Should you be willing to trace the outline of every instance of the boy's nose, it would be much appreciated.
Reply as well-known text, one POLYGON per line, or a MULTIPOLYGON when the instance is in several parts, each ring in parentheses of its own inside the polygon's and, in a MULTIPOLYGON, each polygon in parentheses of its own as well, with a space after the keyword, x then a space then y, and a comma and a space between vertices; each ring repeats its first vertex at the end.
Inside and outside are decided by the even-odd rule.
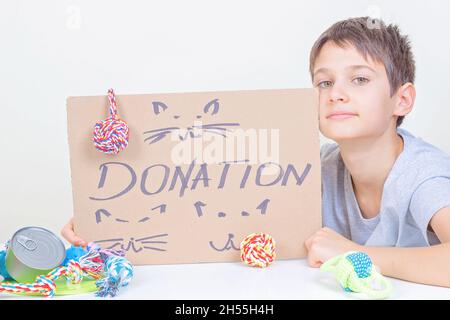
POLYGON ((347 94, 339 87, 337 86, 333 86, 330 91, 329 94, 329 102, 331 103, 340 102, 344 102, 344 103, 348 102, 349 99, 347 94))

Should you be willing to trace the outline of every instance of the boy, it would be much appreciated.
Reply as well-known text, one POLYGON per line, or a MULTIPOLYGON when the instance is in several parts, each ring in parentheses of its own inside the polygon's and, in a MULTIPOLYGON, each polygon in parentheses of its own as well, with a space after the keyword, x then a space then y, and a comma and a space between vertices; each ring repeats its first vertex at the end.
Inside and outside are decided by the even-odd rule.
MULTIPOLYGON (((353 250, 367 252, 385 275, 416 282, 450 287, 450 157, 437 149, 399 128, 404 116, 412 110, 415 98, 414 77, 415 70, 413 57, 407 37, 401 36, 397 27, 379 22, 379 28, 370 28, 372 21, 365 17, 338 22, 323 33, 311 49, 310 69, 314 86, 319 90, 319 117, 320 129, 323 134, 338 143, 325 145, 321 149, 322 172, 323 228, 310 237, 305 243, 308 253, 308 262, 313 267, 319 267, 323 262, 336 255, 353 250)), ((86 245, 73 231, 72 219, 62 230, 62 235, 73 244, 86 245)))
POLYGON ((414 78, 415 74, 415 65, 408 38, 401 35, 397 26, 385 24, 380 20, 377 28, 372 28, 372 20, 366 16, 338 22, 325 31, 313 45, 310 56, 310 70, 314 86, 319 90, 319 123, 322 134, 338 143, 325 145, 321 147, 322 178, 323 228, 310 237, 305 243, 308 253, 308 262, 313 267, 317 267, 333 256, 352 250, 367 252, 384 275, 420 283, 450 287, 450 156, 399 127, 404 117, 412 110, 415 98, 414 78))

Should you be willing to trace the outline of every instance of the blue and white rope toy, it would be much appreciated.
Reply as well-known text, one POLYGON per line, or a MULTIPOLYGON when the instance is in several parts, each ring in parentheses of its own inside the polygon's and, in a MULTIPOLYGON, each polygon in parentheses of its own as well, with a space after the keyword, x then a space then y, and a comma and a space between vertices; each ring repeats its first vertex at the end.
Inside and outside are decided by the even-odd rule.
POLYGON ((111 255, 107 259, 105 265, 105 271, 108 276, 104 278, 97 281, 96 284, 98 288, 97 296, 104 297, 109 295, 112 297, 116 296, 120 287, 127 286, 131 280, 133 276, 133 267, 131 263, 126 259, 124 257, 111 255))

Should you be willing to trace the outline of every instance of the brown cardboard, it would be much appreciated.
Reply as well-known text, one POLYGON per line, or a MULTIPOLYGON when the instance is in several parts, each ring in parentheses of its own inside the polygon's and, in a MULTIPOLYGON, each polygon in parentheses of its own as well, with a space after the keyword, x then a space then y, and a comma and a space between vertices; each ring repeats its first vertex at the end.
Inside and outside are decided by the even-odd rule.
MULTIPOLYGON (((321 227, 321 193, 317 97, 313 89, 279 89, 235 91, 126 95, 118 93, 116 97, 121 119, 128 123, 130 130, 129 146, 117 155, 107 155, 96 150, 92 142, 94 124, 108 116, 108 96, 72 97, 67 98, 68 131, 74 207, 75 232, 88 241, 97 241, 104 248, 125 249, 128 258, 135 264, 159 264, 240 261, 239 244, 246 235, 255 232, 269 233, 275 239, 277 259, 305 258, 304 240, 321 227), (254 133, 258 141, 263 141, 264 128, 270 137, 271 132, 279 132, 278 157, 273 157, 283 170, 275 164, 263 165, 268 160, 263 157, 254 158, 248 153, 222 160, 236 161, 228 164, 206 163, 199 158, 193 163, 176 164, 172 152, 191 143, 191 150, 202 141, 205 154, 209 145, 211 150, 223 143, 224 149, 235 132, 254 133), (147 139, 152 134, 144 132, 165 127, 177 127, 185 129, 147 139), (174 179, 175 171, 187 175, 191 166, 191 174, 183 187, 182 179, 174 179), (204 126, 205 131, 184 130, 193 124, 204 126), (128 187, 132 186, 127 193, 109 200, 97 200, 113 197, 128 187), (168 108, 153 108, 160 101, 168 108), (203 110, 210 101, 209 108, 203 110)), ((251 150, 247 139, 247 150, 251 150)))

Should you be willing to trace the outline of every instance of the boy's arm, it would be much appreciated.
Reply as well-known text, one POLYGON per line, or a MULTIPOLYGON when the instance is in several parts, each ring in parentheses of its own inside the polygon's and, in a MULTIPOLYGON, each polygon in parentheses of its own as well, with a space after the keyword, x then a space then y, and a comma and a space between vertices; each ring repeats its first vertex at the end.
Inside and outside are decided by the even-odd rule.
POLYGON ((430 222, 431 227, 441 242, 441 244, 428 247, 411 248, 383 247, 363 247, 362 250, 371 256, 375 264, 379 265, 384 275, 420 283, 450 287, 450 206, 438 211, 433 217, 430 222))
POLYGON ((395 247, 372 247, 359 245, 349 240, 328 228, 323 228, 317 232, 304 243, 308 251, 308 261, 311 266, 318 267, 327 260, 337 255, 350 251, 361 251, 367 253, 372 259, 374 264, 380 267, 381 271, 384 275, 418 283, 450 287, 450 207, 445 207, 437 212, 430 221, 430 225, 440 240, 441 244, 428 247, 413 247, 409 248, 395 247))
POLYGON ((359 250, 368 254, 372 259, 374 264, 380 267, 382 273, 387 276, 418 283, 441 286, 450 287, 450 242, 428 247, 414 247, 410 248, 396 247, 363 247, 359 250))

